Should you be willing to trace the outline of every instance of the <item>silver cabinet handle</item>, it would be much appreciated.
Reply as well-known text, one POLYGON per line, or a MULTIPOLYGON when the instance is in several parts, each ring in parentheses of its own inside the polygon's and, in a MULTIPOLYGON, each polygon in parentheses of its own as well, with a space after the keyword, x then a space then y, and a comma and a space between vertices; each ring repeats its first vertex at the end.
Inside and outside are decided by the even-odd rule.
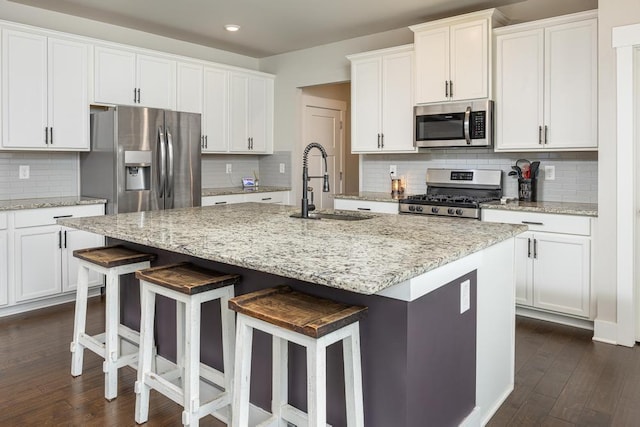
POLYGON ((528 238, 528 253, 527 257, 530 258, 531 258, 531 238, 528 238))
POLYGON ((134 97, 133 101, 134 103, 138 102, 136 100, 136 88, 134 88, 133 91, 134 97))
POLYGON ((70 214, 68 215, 63 215, 53 216, 53 219, 66 218, 72 217, 74 216, 70 214))
POLYGON ((469 105, 466 109, 464 116, 463 129, 464 135, 467 145, 471 145, 470 124, 470 120, 471 108, 469 105))
POLYGON ((67 248, 67 233, 66 229, 63 233, 64 238, 64 242, 63 247, 66 248, 67 248))
POLYGON ((267 198, 263 198, 260 200, 265 201, 272 200, 272 198, 270 197, 265 197, 267 198))
POLYGON ((539 138, 539 144, 542 144, 542 126, 539 126, 539 130, 538 134, 539 138))
POLYGON ((454 95, 453 90, 453 84, 451 80, 449 82, 449 94, 452 99, 454 95))
POLYGON ((204 137, 202 134, 201 139, 201 148, 203 149, 205 148, 204 141, 204 137))
POLYGON ((448 82, 449 81, 445 80, 445 97, 448 98, 449 98, 448 82))
POLYGON ((205 148, 208 148, 208 135, 205 135, 205 148))
POLYGON ((379 132, 377 135, 377 144, 379 150, 381 147, 381 135, 379 132))
POLYGON ((371 211, 371 208, 367 208, 359 207, 356 209, 363 211, 371 211))
POLYGON ((548 127, 546 124, 544 127, 544 144, 548 144, 548 127))
POLYGON ((141 102, 140 97, 141 99, 140 94, 141 91, 139 87, 137 90, 137 103, 139 104, 141 102))
POLYGON ((50 144, 53 145, 53 127, 50 127, 49 130, 50 135, 49 140, 50 140, 50 144))
POLYGON ((537 239, 534 238, 533 241, 533 258, 536 259, 537 259, 537 239))
POLYGON ((47 145, 49 144, 48 135, 48 127, 45 127, 44 133, 45 139, 45 144, 47 145))
POLYGON ((381 133, 381 148, 384 149, 384 135, 385 134, 381 133))
POLYGON ((62 230, 59 230, 58 235, 58 246, 60 250, 62 247, 62 230))
POLYGON ((250 151, 251 147, 251 141, 250 137, 247 139, 248 143, 247 147, 250 151))
POLYGON ((545 225, 541 222, 527 221, 522 220, 524 221, 521 221, 522 224, 533 225, 541 225, 539 226, 545 225))
POLYGON ((218 201, 220 202, 215 202, 215 205, 220 205, 227 204, 227 201, 218 201))

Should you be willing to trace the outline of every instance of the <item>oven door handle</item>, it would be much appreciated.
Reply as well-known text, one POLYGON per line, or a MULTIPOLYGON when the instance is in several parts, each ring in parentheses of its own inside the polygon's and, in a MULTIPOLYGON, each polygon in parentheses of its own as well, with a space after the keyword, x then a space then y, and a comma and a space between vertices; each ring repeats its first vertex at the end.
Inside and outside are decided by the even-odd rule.
POLYGON ((471 145, 470 126, 470 122, 471 108, 472 107, 468 106, 464 114, 464 118, 463 127, 464 137, 466 141, 467 145, 471 145))

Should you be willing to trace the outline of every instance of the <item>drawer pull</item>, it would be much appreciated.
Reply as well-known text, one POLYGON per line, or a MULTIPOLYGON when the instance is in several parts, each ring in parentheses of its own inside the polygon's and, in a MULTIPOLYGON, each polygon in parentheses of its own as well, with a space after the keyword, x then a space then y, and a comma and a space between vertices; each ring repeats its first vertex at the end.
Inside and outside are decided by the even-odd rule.
POLYGON ((59 215, 57 216, 53 216, 53 219, 66 218, 73 217, 73 215, 59 215))
POLYGON ((533 225, 541 225, 539 226, 545 225, 541 222, 527 221, 522 221, 522 224, 533 225))
POLYGON ((367 208, 359 207, 356 209, 363 211, 371 211, 371 208, 367 208))
POLYGON ((272 200, 272 198, 270 197, 265 197, 267 198, 263 198, 260 200, 265 201, 272 200))
POLYGON ((214 205, 220 205, 225 204, 228 202, 226 201, 219 201, 214 203, 216 204, 214 205))

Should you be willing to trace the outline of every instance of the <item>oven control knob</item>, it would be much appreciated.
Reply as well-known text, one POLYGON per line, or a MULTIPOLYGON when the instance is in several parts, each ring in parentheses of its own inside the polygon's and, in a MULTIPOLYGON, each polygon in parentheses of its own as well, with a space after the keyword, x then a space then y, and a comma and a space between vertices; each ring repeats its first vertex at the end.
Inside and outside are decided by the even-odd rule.
POLYGON ((449 208, 448 211, 447 211, 449 215, 453 215, 455 213, 455 209, 451 208, 449 208))
POLYGON ((432 213, 437 213, 439 212, 439 208, 437 207, 432 207, 431 210, 432 213))
POLYGON ((409 205, 408 209, 410 210, 408 211, 415 211, 416 207, 413 205, 409 205))
POLYGON ((461 215, 463 214, 463 210, 461 209, 457 209, 456 212, 457 215, 461 215))
POLYGON ((417 206, 416 209, 417 212, 421 212, 423 211, 423 207, 421 206, 417 206))

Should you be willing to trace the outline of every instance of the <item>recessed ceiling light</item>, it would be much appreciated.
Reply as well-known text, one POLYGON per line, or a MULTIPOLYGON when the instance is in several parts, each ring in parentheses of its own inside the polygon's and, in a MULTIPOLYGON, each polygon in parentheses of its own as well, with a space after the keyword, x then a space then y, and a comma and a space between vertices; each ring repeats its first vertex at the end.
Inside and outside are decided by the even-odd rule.
POLYGON ((224 26, 225 29, 230 32, 235 32, 239 30, 240 28, 240 26, 238 25, 232 24, 228 24, 224 26))

